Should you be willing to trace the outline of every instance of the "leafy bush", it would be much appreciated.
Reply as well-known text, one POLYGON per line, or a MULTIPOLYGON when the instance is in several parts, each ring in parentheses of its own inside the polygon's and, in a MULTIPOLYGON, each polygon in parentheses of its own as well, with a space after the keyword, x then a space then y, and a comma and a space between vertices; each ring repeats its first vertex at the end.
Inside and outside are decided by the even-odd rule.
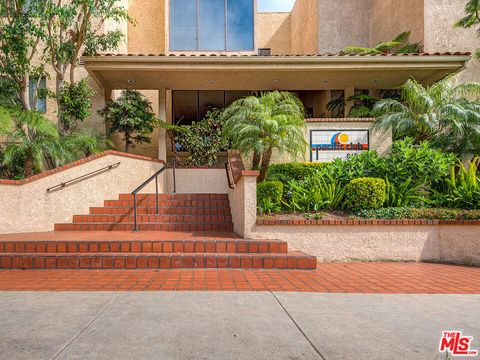
POLYGON ((139 91, 129 89, 123 91, 121 96, 116 100, 108 102, 104 109, 100 110, 99 114, 105 116, 106 120, 111 122, 110 134, 118 132, 124 134, 125 146, 125 152, 129 152, 130 148, 136 144, 151 143, 151 134, 158 123, 152 108, 151 102, 143 95, 139 91))
POLYGON ((90 99, 95 93, 87 83, 86 79, 83 79, 76 83, 77 84, 64 83, 62 88, 58 96, 58 99, 60 107, 60 118, 64 128, 68 132, 75 130, 77 126, 78 122, 82 122, 91 115, 90 111, 92 106, 90 99))
POLYGON ((285 204, 289 210, 296 211, 309 212, 327 209, 334 210, 340 207, 345 194, 345 187, 339 182, 328 175, 318 171, 316 173, 304 180, 292 180, 287 184, 288 190, 287 196, 285 204))
POLYGON ((222 135, 222 130, 224 122, 221 116, 220 110, 216 109, 207 112, 203 120, 187 125, 174 127, 177 142, 181 145, 182 150, 190 152, 187 161, 187 165, 196 166, 216 166, 218 153, 226 147, 227 142, 222 135))
POLYGON ((402 207, 414 205, 427 202, 427 200, 422 194, 422 190, 420 186, 414 184, 413 180, 410 176, 404 183, 396 185, 390 182, 388 178, 385 179, 386 185, 386 199, 383 207, 402 207))
POLYGON ((304 163, 294 163, 274 164, 269 167, 267 174, 267 181, 280 181, 286 184, 291 180, 301 180, 305 179, 314 174, 317 170, 321 170, 325 168, 328 164, 324 163, 302 162, 304 163))
POLYGON ((281 210, 281 204, 283 192, 283 183, 276 181, 265 181, 258 184, 257 187, 257 205, 261 213, 268 213, 277 212, 281 210))
POLYGON ((472 160, 467 168, 460 162, 458 162, 457 166, 451 168, 450 177, 445 183, 445 186, 439 191, 434 191, 433 198, 433 202, 438 206, 446 206, 451 208, 474 209, 480 209, 480 183, 477 172, 478 172, 479 158, 477 157, 472 160))
POLYGON ((383 179, 375 178, 359 178, 351 181, 347 186, 345 195, 346 207, 351 210, 374 209, 380 208, 384 204, 386 197, 386 184, 383 179))
POLYGON ((361 218, 382 219, 415 219, 436 220, 434 219, 443 220, 480 220, 480 210, 462 210, 456 209, 434 208, 420 208, 400 207, 398 208, 385 208, 370 210, 360 210, 356 215, 361 218))

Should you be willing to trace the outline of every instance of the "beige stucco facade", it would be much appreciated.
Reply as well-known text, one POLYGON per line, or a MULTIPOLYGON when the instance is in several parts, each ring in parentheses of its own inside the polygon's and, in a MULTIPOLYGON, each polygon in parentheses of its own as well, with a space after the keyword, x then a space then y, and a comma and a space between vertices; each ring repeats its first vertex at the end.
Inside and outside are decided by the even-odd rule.
MULTIPOLYGON (((427 52, 473 51, 480 43, 475 31, 454 28, 452 24, 463 15, 464 0, 407 0, 400 2, 392 0, 298 0, 290 13, 259 13, 254 0, 254 50, 239 53, 255 55, 258 48, 270 48, 273 55, 291 55, 334 53, 349 45, 372 46, 381 41, 389 40, 402 31, 412 30, 412 40, 422 42, 427 52)), ((356 89, 378 89, 398 86, 412 76, 422 82, 430 83, 457 69, 438 68, 437 74, 433 75, 435 64, 429 64, 432 70, 428 73, 419 73, 416 64, 405 65, 399 61, 395 68, 375 64, 377 71, 365 71, 366 64, 352 64, 347 73, 345 67, 338 63, 327 64, 322 71, 315 69, 307 70, 294 64, 284 65, 265 59, 266 64, 259 64, 253 72, 243 68, 241 64, 220 64, 209 73, 202 75, 197 69, 185 63, 177 69, 164 72, 145 66, 136 65, 139 70, 135 73, 128 70, 104 72, 101 79, 94 76, 92 71, 80 65, 77 70, 77 80, 86 77, 96 94, 92 99, 92 115, 79 127, 93 127, 103 134, 107 132, 105 121, 96 111, 104 107, 106 99, 118 97, 122 89, 131 87, 141 90, 151 102, 154 113, 162 120, 172 121, 172 90, 285 90, 296 91, 309 90, 311 94, 305 96, 305 100, 316 103, 314 117, 328 117, 333 115, 324 110, 326 103, 332 99, 332 94, 344 92, 350 94, 356 89), (127 84, 130 79, 136 82, 132 85, 127 84), (401 66, 406 68, 399 72, 401 66)), ((107 22, 104 30, 120 29, 126 37, 116 53, 143 54, 172 54, 169 48, 169 0, 121 0, 122 4, 134 20, 135 24, 107 22)), ((156 130, 152 135, 152 143, 139 145, 132 149, 133 153, 166 159, 168 144, 163 130, 156 130)), ((469 62, 468 69, 458 76, 458 80, 479 80, 480 66, 477 60, 469 62)), ((47 114, 54 122, 56 118, 56 102, 47 99, 47 114)), ((120 135, 112 136, 115 149, 123 150, 124 142, 120 135)), ((48 88, 54 89, 54 76, 46 80, 48 88)), ((121 64, 114 64, 110 70, 120 69, 121 64)), ((230 52, 214 52, 215 54, 230 55, 230 52)), ((178 58, 173 61, 179 63, 185 60, 178 58)), ((337 126, 330 122, 324 126, 337 126)), ((184 53, 190 56, 196 51, 184 53)))

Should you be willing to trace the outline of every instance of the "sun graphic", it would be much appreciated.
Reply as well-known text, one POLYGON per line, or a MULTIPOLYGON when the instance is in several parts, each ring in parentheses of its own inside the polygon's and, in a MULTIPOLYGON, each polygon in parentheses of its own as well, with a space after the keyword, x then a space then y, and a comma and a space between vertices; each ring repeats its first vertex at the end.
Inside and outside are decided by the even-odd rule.
POLYGON ((343 133, 341 133, 338 137, 338 141, 343 144, 347 144, 349 141, 349 136, 347 134, 343 133))

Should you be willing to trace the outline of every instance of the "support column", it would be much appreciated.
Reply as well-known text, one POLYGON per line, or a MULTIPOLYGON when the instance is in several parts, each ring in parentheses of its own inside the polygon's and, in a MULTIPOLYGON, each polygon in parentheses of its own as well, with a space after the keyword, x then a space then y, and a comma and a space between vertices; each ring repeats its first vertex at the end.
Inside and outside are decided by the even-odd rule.
POLYGON ((344 117, 348 117, 348 115, 350 111, 354 105, 354 100, 347 101, 347 99, 355 94, 355 88, 353 87, 349 87, 344 90, 344 117))
MULTIPOLYGON (((158 104, 159 105, 158 110, 158 115, 160 120, 171 124, 171 90, 160 89, 158 92, 159 99, 158 104)), ((158 158, 165 161, 167 160, 167 151, 168 141, 166 138, 166 133, 164 129, 159 129, 158 154, 158 158)))

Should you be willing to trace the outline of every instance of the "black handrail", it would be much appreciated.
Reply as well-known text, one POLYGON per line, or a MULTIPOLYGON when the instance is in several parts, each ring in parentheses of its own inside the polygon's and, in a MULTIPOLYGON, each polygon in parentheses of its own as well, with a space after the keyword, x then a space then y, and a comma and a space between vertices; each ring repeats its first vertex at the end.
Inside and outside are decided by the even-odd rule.
POLYGON ((234 184, 231 180, 230 173, 230 166, 229 162, 225 162, 225 168, 227 175, 227 177, 228 185, 230 189, 235 189, 234 184))
POLYGON ((173 168, 173 194, 177 193, 176 192, 176 159, 175 159, 165 165, 159 170, 138 187, 131 193, 134 197, 134 227, 133 231, 136 232, 138 231, 137 222, 137 193, 140 191, 152 181, 155 179, 156 183, 156 214, 160 213, 159 212, 158 193, 158 176, 164 171, 169 168, 173 168))
POLYGON ((108 166, 83 175, 68 181, 64 182, 61 183, 55 186, 51 187, 45 191, 50 192, 56 189, 63 188, 70 184, 92 176, 115 168, 119 166, 121 162, 117 162, 108 166))

